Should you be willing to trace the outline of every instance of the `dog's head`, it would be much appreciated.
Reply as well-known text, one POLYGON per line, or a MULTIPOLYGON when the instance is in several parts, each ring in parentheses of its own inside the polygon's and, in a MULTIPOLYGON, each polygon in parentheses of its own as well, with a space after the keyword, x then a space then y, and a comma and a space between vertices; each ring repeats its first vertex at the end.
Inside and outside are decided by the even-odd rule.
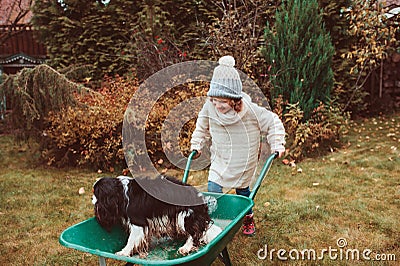
POLYGON ((106 177, 100 179, 94 184, 93 191, 92 203, 94 204, 94 210, 96 218, 99 224, 104 228, 109 231, 110 231, 115 224, 119 223, 124 215, 123 211, 124 209, 123 187, 119 179, 115 178, 106 177))

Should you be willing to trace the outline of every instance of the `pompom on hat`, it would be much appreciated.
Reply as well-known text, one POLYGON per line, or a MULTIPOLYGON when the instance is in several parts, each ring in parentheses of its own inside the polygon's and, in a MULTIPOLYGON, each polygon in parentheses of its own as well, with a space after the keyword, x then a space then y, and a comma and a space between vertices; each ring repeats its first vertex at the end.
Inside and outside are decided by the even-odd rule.
POLYGON ((219 66, 215 67, 212 78, 210 84, 210 88, 206 96, 213 97, 217 97, 237 99, 242 99, 242 83, 238 71, 234 67, 235 63, 235 59, 231 56, 223 56, 218 60, 219 66))

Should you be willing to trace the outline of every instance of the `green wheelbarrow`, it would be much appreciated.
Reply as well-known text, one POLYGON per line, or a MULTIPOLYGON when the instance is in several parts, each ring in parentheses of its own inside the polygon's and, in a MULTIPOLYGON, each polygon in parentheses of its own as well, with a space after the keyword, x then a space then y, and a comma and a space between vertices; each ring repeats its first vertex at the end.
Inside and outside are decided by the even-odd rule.
MULTIPOLYGON (((210 215, 215 224, 221 227, 223 231, 207 245, 200 247, 198 251, 191 253, 186 256, 180 255, 177 250, 184 242, 173 241, 169 240, 157 240, 156 247, 149 251, 147 258, 141 258, 137 256, 128 257, 115 255, 115 252, 119 251, 125 246, 128 236, 126 232, 120 227, 114 227, 109 233, 99 225, 94 217, 74 225, 63 231, 59 238, 59 242, 64 246, 99 256, 99 262, 101 266, 106 266, 106 258, 113 259, 135 264, 146 265, 210 265, 214 260, 218 258, 226 265, 231 265, 231 263, 227 249, 227 245, 232 239, 241 227, 244 218, 247 213, 254 205, 253 200, 264 178, 267 174, 273 161, 278 155, 274 152, 266 161, 255 184, 249 197, 230 194, 223 194, 207 192, 203 193, 206 198, 216 199, 215 207, 210 215)), ((189 155, 188 160, 184 174, 183 181, 186 184, 190 168, 191 161, 196 152, 194 151, 189 155)))

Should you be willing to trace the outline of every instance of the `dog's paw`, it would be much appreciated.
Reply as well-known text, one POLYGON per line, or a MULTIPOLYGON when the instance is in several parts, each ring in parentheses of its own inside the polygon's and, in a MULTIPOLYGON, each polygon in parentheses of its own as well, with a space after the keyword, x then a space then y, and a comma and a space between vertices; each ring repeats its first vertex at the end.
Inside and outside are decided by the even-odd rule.
POLYGON ((188 248, 187 246, 183 246, 178 249, 178 253, 184 256, 188 255, 189 253, 193 251, 197 251, 199 249, 195 247, 188 248))
POLYGON ((114 253, 119 256, 123 256, 130 257, 130 252, 129 252, 122 250, 121 251, 114 253))
POLYGON ((183 246, 178 249, 178 253, 184 256, 188 255, 189 254, 191 250, 184 246, 183 246))

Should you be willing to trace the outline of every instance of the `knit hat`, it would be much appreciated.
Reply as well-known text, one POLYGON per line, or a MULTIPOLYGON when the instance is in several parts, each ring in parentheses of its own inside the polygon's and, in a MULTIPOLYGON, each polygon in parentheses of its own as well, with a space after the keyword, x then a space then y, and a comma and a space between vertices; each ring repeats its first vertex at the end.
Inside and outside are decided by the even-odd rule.
POLYGON ((231 56, 222 56, 218 62, 219 64, 214 70, 210 85, 210 89, 207 94, 207 96, 214 97, 219 97, 237 99, 242 99, 242 83, 238 71, 234 67, 235 63, 235 59, 231 56))

